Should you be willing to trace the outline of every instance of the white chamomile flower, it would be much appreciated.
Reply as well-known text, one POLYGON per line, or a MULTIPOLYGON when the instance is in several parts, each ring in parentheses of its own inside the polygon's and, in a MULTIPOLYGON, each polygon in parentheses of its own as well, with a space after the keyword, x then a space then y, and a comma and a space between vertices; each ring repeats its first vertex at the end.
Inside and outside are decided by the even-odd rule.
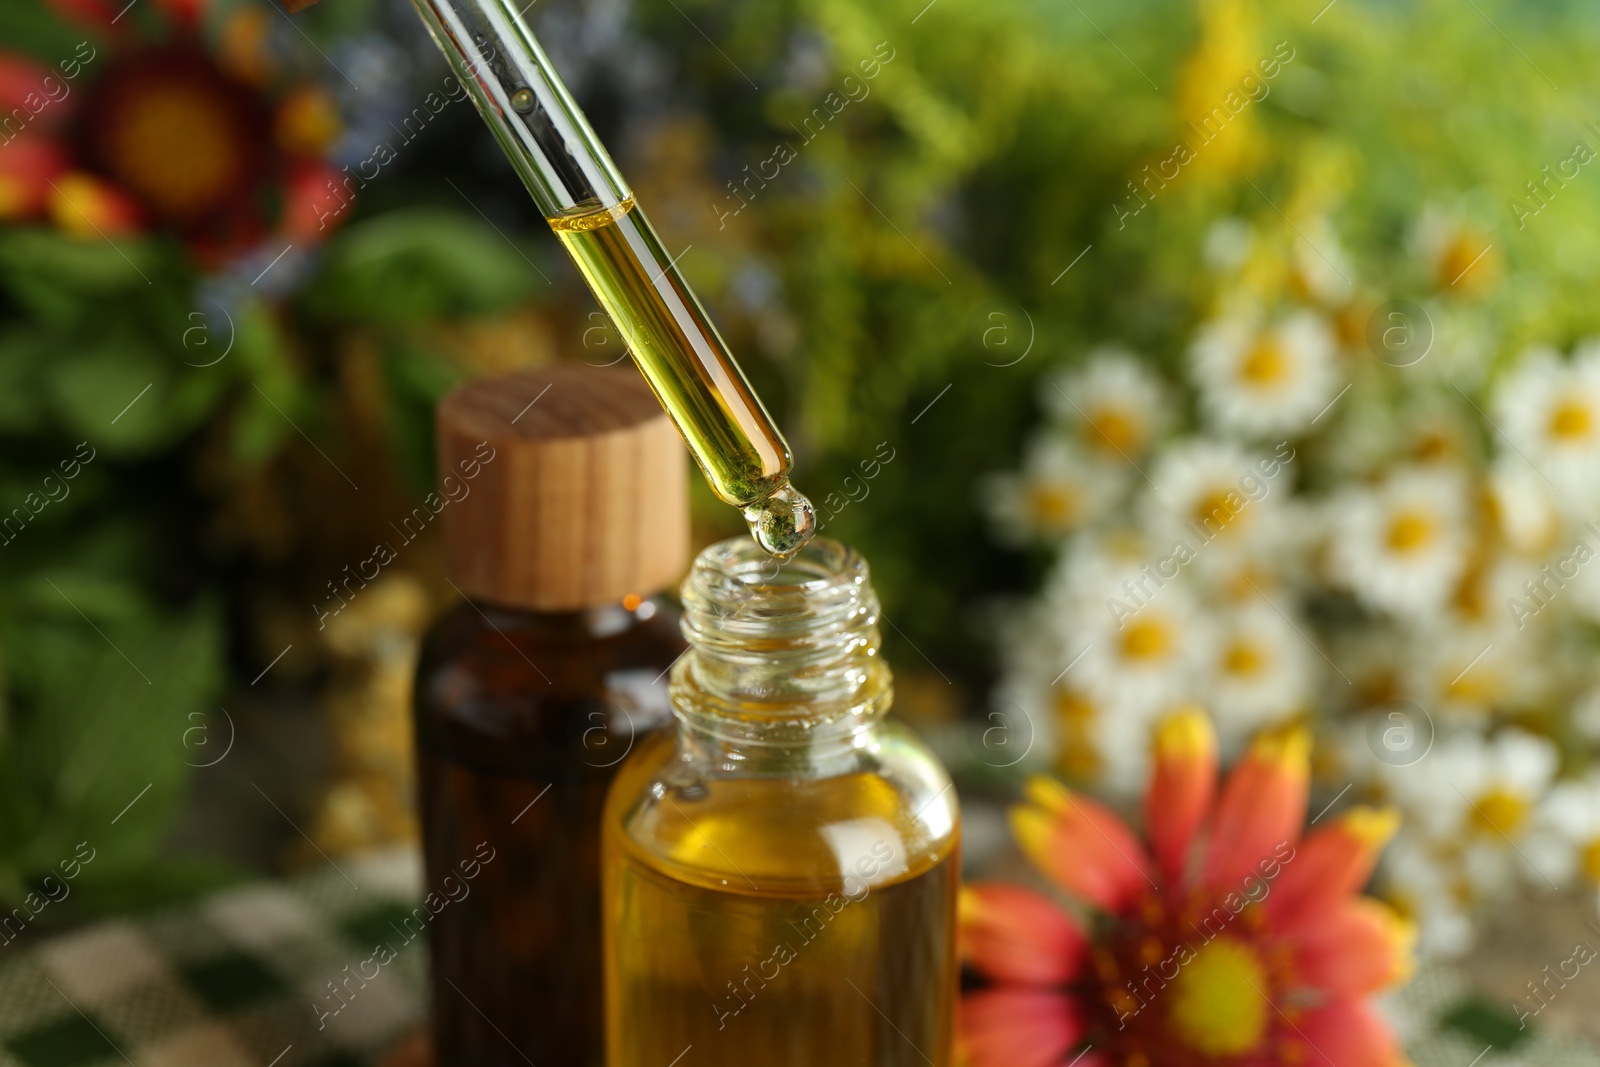
POLYGON ((1420 466, 1435 465, 1455 465, 1471 461, 1475 454, 1476 426, 1466 420, 1457 406, 1431 398, 1403 406, 1398 414, 1402 421, 1398 442, 1403 460, 1420 466))
POLYGON ((1584 526, 1565 530, 1561 539, 1540 561, 1522 561, 1517 586, 1507 591, 1505 606, 1521 630, 1531 626, 1536 618, 1545 621, 1573 617, 1600 623, 1600 523, 1592 522, 1584 526))
POLYGON ((1147 452, 1164 427, 1167 417, 1166 390, 1159 378, 1132 352, 1112 345, 1089 352, 1086 366, 1047 377, 1041 395, 1044 406, 1087 449, 1112 461, 1131 463, 1147 452))
MULTIPOLYGON (((1117 585, 1142 568, 1154 555, 1152 541, 1129 527, 1100 526, 1081 531, 1068 539, 1058 562, 1046 579, 1042 597, 1047 609, 1057 616, 1086 606, 1104 608, 1107 596, 1130 596, 1128 591, 1118 591, 1117 585)), ((1073 648, 1082 648, 1081 639, 1073 648)), ((1146 580, 1147 592, 1153 584, 1146 580)))
POLYGON ((1325 306, 1337 306, 1350 299, 1353 292, 1351 277, 1355 271, 1343 246, 1326 218, 1320 217, 1301 223, 1301 239, 1291 244, 1292 280, 1305 297, 1325 306))
POLYGON ((1192 369, 1203 409, 1215 426, 1249 437, 1303 432, 1336 393, 1335 338, 1324 321, 1313 312, 1301 311, 1264 328, 1248 317, 1221 319, 1202 328, 1191 349, 1192 369))
POLYGON ((1437 288, 1464 296, 1479 295, 1491 289, 1499 279, 1501 271, 1500 257, 1493 251, 1493 241, 1482 231, 1467 220, 1463 211, 1431 203, 1425 209, 1413 234, 1412 243, 1437 288))
POLYGON ((1384 767, 1382 775, 1408 821, 1433 839, 1458 843, 1477 841, 1496 851, 1523 837, 1530 828, 1532 815, 1548 791, 1559 762, 1558 751, 1549 739, 1510 727, 1488 738, 1473 730, 1459 732, 1435 744, 1429 755, 1412 765, 1384 767))
POLYGON ((1098 792, 1120 800, 1138 796, 1148 775, 1151 733, 1160 716, 1161 704, 1142 707, 1110 704, 1095 699, 1068 678, 1054 688, 1055 727, 1061 736, 1056 769, 1070 781, 1093 785, 1098 792))
POLYGON ((1474 926, 1469 912, 1470 892, 1456 871, 1456 860, 1449 850, 1403 830, 1386 850, 1382 862, 1382 895, 1417 927, 1419 953, 1428 958, 1458 958, 1472 948, 1474 940, 1474 926))
POLYGON ((1021 471, 993 475, 980 484, 980 494, 1001 541, 1017 546, 1039 540, 1058 539, 1100 518, 1117 498, 1127 478, 1109 463, 1094 459, 1079 448, 1053 435, 1042 435, 1031 441, 1021 471))
POLYGON ((1311 680, 1310 648, 1289 622, 1268 604, 1259 602, 1217 618, 1211 649, 1212 668, 1208 673, 1207 705, 1216 724, 1225 753, 1235 752, 1249 737, 1263 727, 1285 719, 1306 707, 1311 680))
POLYGON ((1593 744, 1600 744, 1600 685, 1590 689, 1577 698, 1573 705, 1571 716, 1572 726, 1583 739, 1593 744))
POLYGON ((1600 886, 1600 771, 1592 771, 1585 779, 1559 782, 1551 788, 1540 807, 1528 849, 1529 859, 1553 881, 1563 884, 1575 874, 1591 886, 1600 886))
POLYGON ((1507 553, 1486 551, 1481 547, 1473 555, 1449 603, 1447 614, 1437 621, 1441 624, 1484 633, 1478 647, 1486 641, 1513 637, 1524 626, 1512 602, 1522 595, 1522 585, 1533 572, 1533 562, 1507 553))
POLYGON ((1164 450, 1151 472, 1154 488, 1144 497, 1146 527, 1157 542, 1167 546, 1185 543, 1200 559, 1261 549, 1281 530, 1282 504, 1292 482, 1280 454, 1257 454, 1230 443, 1195 438, 1164 450))
POLYGON ((1326 445, 1318 451, 1329 472, 1342 481, 1374 476, 1397 464, 1434 465, 1459 465, 1474 460, 1479 426, 1462 416, 1459 396, 1453 392, 1443 396, 1428 390, 1404 394, 1392 402, 1373 387, 1380 383, 1368 380, 1359 382, 1332 411, 1344 418, 1329 417, 1326 445))
POLYGON ((1327 562, 1331 578, 1372 609, 1402 616, 1422 616, 1439 609, 1449 598, 1466 565, 1469 546, 1465 526, 1467 499, 1462 478, 1449 469, 1402 468, 1394 472, 1379 487, 1348 490, 1330 502, 1327 562))
POLYGON ((1104 574, 1101 598, 1084 597, 1075 610, 1062 620, 1067 632, 1079 636, 1083 650, 1071 672, 1073 683, 1098 704, 1109 706, 1124 714, 1145 713, 1158 706, 1191 698, 1197 668, 1208 659, 1208 631, 1185 588, 1170 582, 1158 588, 1138 569, 1130 567, 1104 574))
POLYGON ((1025 660, 1018 656, 1016 666, 1003 675, 992 696, 987 714, 973 726, 969 741, 969 752, 979 761, 995 769, 1024 771, 1040 769, 1057 754, 1060 737, 1054 709, 1049 675, 1044 673, 1052 658, 1041 651, 1025 660))
POLYGON ((1477 627, 1463 628, 1443 624, 1427 627, 1414 643, 1415 651, 1407 666, 1406 694, 1436 717, 1441 728, 1457 720, 1484 716, 1517 691, 1522 675, 1533 666, 1502 630, 1477 627))
POLYGON ((1553 548, 1562 532, 1562 523, 1552 487, 1524 461, 1515 457, 1501 457, 1493 464, 1486 477, 1485 487, 1496 533, 1511 551, 1524 556, 1539 556, 1553 548))
POLYGON ((1498 427, 1520 455, 1553 487, 1557 504, 1570 514, 1588 516, 1600 499, 1600 481, 1594 474, 1600 467, 1600 342, 1592 341, 1580 347, 1569 361, 1563 362, 1552 349, 1536 349, 1525 354, 1518 366, 1497 388, 1493 406, 1498 427))

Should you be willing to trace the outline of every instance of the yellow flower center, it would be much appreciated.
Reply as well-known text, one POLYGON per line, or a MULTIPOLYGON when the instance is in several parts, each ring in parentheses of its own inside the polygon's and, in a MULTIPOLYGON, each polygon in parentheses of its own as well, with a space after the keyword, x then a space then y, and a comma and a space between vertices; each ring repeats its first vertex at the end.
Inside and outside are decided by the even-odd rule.
POLYGON ((1236 641, 1227 648, 1223 662, 1224 670, 1230 674, 1246 676, 1260 673, 1266 665, 1268 659, 1259 648, 1246 641, 1236 641))
POLYGON ((1415 512, 1404 512, 1395 516, 1390 523, 1387 535, 1387 541, 1390 548, 1397 553, 1409 553, 1417 551, 1424 547, 1433 539, 1435 532, 1435 524, 1431 516, 1415 512))
POLYGON ((1223 488, 1210 491, 1196 502, 1193 511, 1193 520, 1202 527, 1218 531, 1226 530, 1244 511, 1243 500, 1232 488, 1223 488))
POLYGON ((1098 711, 1094 704, 1075 691, 1058 688, 1054 695, 1054 706, 1062 734, 1057 761, 1058 770, 1069 779, 1092 779, 1101 771, 1101 760, 1095 746, 1095 732, 1093 728, 1098 717, 1098 711))
POLYGON ((1592 883, 1600 883, 1600 836, 1588 843, 1581 853, 1581 866, 1584 874, 1592 883))
POLYGON ((1276 338, 1267 335, 1254 343, 1240 366, 1241 377, 1249 384, 1260 387, 1268 387, 1282 383, 1289 377, 1290 361, 1283 347, 1276 338))
POLYGON ((1480 796, 1475 803, 1473 819, 1475 825, 1485 832, 1502 834, 1510 838, 1519 831, 1528 816, 1530 806, 1527 799, 1503 786, 1496 786, 1480 796))
POLYGON ((1099 407, 1091 410, 1087 416, 1086 436, 1090 445, 1103 450, 1107 449, 1121 453, 1136 451, 1143 437, 1139 420, 1127 411, 1111 407, 1099 407))
POLYGON ((1498 274, 1498 257, 1491 249, 1490 242, 1471 230, 1463 229, 1453 235, 1439 257, 1437 268, 1437 283, 1442 288, 1453 288, 1469 292, 1483 291, 1493 284, 1498 274))
POLYGON ((235 125, 222 105, 207 96, 202 86, 183 83, 145 86, 123 109, 123 120, 111 135, 111 154, 114 170, 123 183, 168 215, 181 216, 213 206, 235 183, 242 163, 235 125))
POLYGON ((1221 938, 1201 948, 1193 960, 1183 967, 1173 986, 1170 1024, 1179 1040, 1206 1056, 1227 1057, 1254 1051, 1264 1038, 1269 1020, 1265 970, 1253 950, 1235 939, 1221 938))
POLYGON ((1468 669, 1456 669, 1460 672, 1453 675, 1453 680, 1442 679, 1444 693, 1453 699, 1470 704, 1490 704, 1501 694, 1500 679, 1494 670, 1480 662, 1475 664, 1466 665, 1468 669))
POLYGON ((1549 436, 1568 442, 1589 437, 1593 427, 1592 415, 1587 405, 1576 400, 1568 399, 1559 403, 1551 413, 1548 426, 1549 436))
POLYGON ((293 154, 314 155, 323 153, 338 137, 341 127, 336 105, 330 96, 318 89, 307 87, 296 91, 281 106, 275 118, 274 133, 284 150, 293 154))
POLYGON ((1173 635, 1165 620, 1158 618, 1135 620, 1127 626, 1122 635, 1121 650, 1124 657, 1133 660, 1156 660, 1166 656, 1173 644, 1173 635))
POLYGON ((1040 525, 1059 526, 1071 523, 1078 516, 1077 497, 1068 486, 1057 484, 1035 484, 1030 487, 1028 500, 1030 513, 1040 525))
POLYGON ((1418 435, 1413 444, 1413 457, 1420 462, 1427 463, 1449 458, 1457 452, 1456 442, 1454 438, 1447 430, 1435 428, 1424 431, 1418 435))

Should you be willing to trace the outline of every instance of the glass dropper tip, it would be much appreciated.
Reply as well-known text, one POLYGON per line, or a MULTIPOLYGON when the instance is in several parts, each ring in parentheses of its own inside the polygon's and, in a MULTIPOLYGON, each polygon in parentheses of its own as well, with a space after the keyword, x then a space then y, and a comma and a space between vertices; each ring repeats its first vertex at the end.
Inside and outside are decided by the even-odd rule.
POLYGON ((807 544, 815 533, 816 523, 814 509, 810 501, 786 482, 782 487, 761 500, 745 508, 743 512, 755 541, 767 552, 781 561, 788 560, 807 544))

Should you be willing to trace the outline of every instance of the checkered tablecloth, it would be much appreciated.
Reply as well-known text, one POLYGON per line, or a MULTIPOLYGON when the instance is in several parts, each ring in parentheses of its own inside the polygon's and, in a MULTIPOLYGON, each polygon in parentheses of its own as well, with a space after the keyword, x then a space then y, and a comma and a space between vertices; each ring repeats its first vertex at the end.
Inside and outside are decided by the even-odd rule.
MULTIPOLYGON (((329 865, 292 881, 247 885, 178 909, 138 918, 103 922, 22 950, 0 948, 0 1067, 365 1067, 423 1019, 426 949, 421 939, 406 945, 397 928, 421 894, 421 867, 415 851, 400 850, 329 865), (320 1012, 338 1004, 326 987, 358 968, 381 942, 399 949, 395 959, 363 985, 352 982, 345 1007, 319 1027, 320 1012)), ((1385 1010, 1400 1029, 1418 1067, 1600 1067, 1600 1045, 1543 1028, 1508 1041, 1496 1004, 1481 1005, 1489 1014, 1467 1010, 1474 996, 1459 973, 1432 965, 1386 1002, 1385 1010)))
MULTIPOLYGON (((1512 1004, 1489 1001, 1474 991, 1457 971, 1447 966, 1425 965, 1407 985, 1387 999, 1386 1012, 1406 1039, 1407 1050, 1418 1067, 1600 1067, 1600 1044, 1584 1038, 1564 1034, 1552 1028, 1535 1026, 1524 1032, 1516 1029, 1512 1004)), ((1593 986, 1581 991, 1575 986, 1573 996, 1593 996, 1593 986)))
POLYGON ((421 939, 406 946, 394 928, 420 896, 420 862, 415 852, 403 850, 340 863, 293 881, 252 885, 219 894, 187 907, 137 919, 102 922, 9 956, 0 948, 0 1067, 356 1067, 370 1063, 423 1017, 426 949, 421 939), (352 982, 347 1004, 319 1028, 319 1008, 339 1005, 325 987, 368 959, 379 941, 400 947, 396 958, 362 986, 352 982))

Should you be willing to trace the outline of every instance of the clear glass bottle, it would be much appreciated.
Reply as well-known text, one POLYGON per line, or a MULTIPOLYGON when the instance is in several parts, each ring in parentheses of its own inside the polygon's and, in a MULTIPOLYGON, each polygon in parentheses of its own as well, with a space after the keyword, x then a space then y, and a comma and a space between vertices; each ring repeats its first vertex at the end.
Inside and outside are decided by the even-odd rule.
POLYGON ((819 538, 781 566, 746 539, 722 542, 701 553, 683 587, 683 629, 691 648, 672 670, 671 695, 679 729, 661 733, 629 755, 611 788, 602 822, 607 1061, 610 1067, 665 1067, 691 1049, 695 1066, 946 1065, 951 1061, 952 1013, 958 974, 954 928, 958 884, 958 810, 950 779, 933 755, 906 729, 883 718, 893 698, 889 670, 879 654, 878 607, 864 559, 838 542, 819 538))

